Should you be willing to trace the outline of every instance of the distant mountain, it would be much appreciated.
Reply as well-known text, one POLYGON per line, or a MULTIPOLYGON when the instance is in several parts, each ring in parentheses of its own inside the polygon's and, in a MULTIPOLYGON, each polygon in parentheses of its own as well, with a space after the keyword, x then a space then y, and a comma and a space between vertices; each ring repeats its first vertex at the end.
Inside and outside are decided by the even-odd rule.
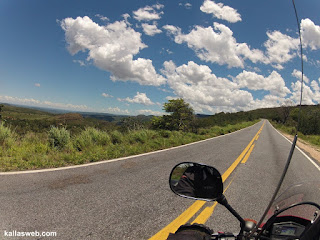
POLYGON ((105 120, 111 122, 117 122, 124 118, 129 117, 131 116, 126 115, 118 115, 107 113, 87 112, 83 112, 68 110, 49 108, 30 106, 21 105, 4 103, 0 103, 8 107, 6 109, 12 112, 20 113, 35 114, 46 115, 47 113, 57 115, 64 114, 79 114, 84 118, 93 118, 101 120, 105 120))

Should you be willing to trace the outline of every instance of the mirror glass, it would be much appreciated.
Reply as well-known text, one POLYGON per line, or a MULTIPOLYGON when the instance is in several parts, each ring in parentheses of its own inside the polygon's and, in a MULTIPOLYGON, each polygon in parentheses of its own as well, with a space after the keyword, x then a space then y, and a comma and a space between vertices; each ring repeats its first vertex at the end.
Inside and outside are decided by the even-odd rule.
POLYGON ((171 190, 178 195, 183 197, 195 199, 208 201, 212 201, 217 199, 222 196, 223 190, 223 185, 221 176, 218 170, 213 167, 196 163, 190 162, 184 162, 175 166, 171 172, 169 181, 171 190))

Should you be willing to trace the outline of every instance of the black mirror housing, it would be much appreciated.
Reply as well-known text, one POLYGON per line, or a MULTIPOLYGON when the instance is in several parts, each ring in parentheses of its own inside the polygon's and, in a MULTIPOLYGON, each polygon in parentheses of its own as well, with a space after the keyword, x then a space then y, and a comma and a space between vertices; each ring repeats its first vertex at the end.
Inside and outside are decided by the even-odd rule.
POLYGON ((169 184, 172 191, 179 196, 187 198, 208 201, 214 201, 218 199, 222 196, 223 192, 223 184, 222 180, 221 175, 218 170, 213 167, 197 163, 191 162, 183 162, 178 164, 172 169, 169 180, 169 184))

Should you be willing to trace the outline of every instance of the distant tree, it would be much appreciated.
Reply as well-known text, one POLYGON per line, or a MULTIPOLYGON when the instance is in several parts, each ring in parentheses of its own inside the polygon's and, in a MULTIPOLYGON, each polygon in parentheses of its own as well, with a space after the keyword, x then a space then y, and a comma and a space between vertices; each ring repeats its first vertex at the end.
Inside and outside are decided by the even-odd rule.
POLYGON ((132 131, 144 129, 146 124, 146 120, 144 120, 144 116, 140 115, 136 117, 129 117, 125 118, 121 121, 122 129, 126 131, 132 131))
POLYGON ((285 100, 284 102, 279 109, 279 112, 280 118, 283 124, 285 124, 287 121, 290 115, 290 113, 293 108, 293 102, 289 99, 285 100))
POLYGON ((1 113, 3 110, 4 105, 2 104, 0 104, 0 124, 2 121, 2 114, 1 113))
POLYGON ((193 108, 181 98, 177 99, 168 100, 170 101, 166 103, 164 105, 163 111, 164 109, 167 113, 171 113, 169 115, 165 115, 161 117, 154 117, 152 121, 152 124, 155 128, 171 130, 175 130, 180 131, 178 130, 187 131, 195 131, 196 129, 196 119, 195 117, 193 108))

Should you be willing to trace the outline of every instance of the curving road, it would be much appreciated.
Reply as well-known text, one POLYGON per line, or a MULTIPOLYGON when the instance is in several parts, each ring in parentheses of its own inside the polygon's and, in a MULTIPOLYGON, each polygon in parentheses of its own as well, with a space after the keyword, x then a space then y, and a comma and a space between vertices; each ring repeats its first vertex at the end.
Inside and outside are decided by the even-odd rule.
MULTIPOLYGON (((189 214, 189 221, 200 220, 216 230, 237 231, 239 223, 222 207, 217 206, 210 218, 197 218, 204 208, 210 207, 213 203, 206 203, 197 209, 191 200, 180 198, 171 192, 168 185, 168 176, 173 166, 182 161, 196 161, 215 166, 224 176, 228 176, 225 182, 225 186, 230 185, 225 193, 230 204, 244 217, 258 219, 266 207, 275 187, 290 150, 290 143, 267 122, 262 121, 253 126, 234 133, 193 144, 158 152, 133 157, 98 163, 80 167, 74 167, 51 171, 0 174, 0 239, 135 239, 161 239, 167 234, 166 229, 174 229, 173 223, 182 223, 180 213, 189 214), (56 232, 56 237, 9 237, 10 232, 56 232), (231 172, 230 167, 241 154, 254 144, 252 151, 245 163, 241 163, 231 172), (191 210, 198 211, 195 216, 191 210)), ((296 150, 284 186, 288 186, 298 181, 320 179, 320 168, 310 162, 300 151, 296 150)))

